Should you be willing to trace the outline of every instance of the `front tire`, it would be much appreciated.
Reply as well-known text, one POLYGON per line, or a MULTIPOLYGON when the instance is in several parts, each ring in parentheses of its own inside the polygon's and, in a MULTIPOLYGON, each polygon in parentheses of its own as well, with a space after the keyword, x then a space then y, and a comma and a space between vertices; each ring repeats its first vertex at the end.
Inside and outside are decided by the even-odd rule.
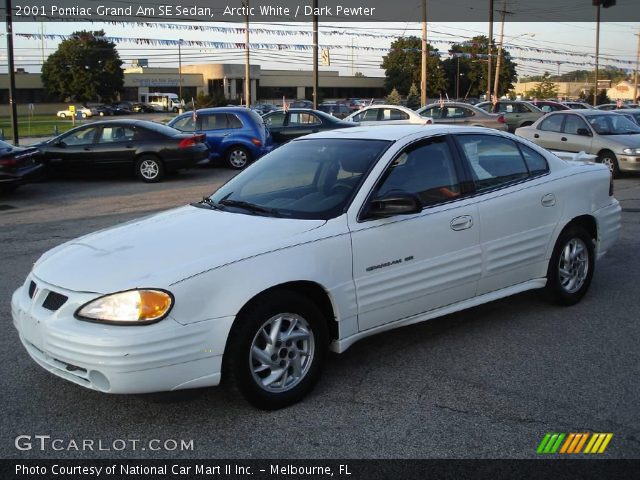
POLYGON ((611 172, 613 178, 618 178, 620 174, 619 165, 615 154, 607 151, 608 152, 602 152, 598 157, 598 162, 603 164, 607 166, 611 172))
POLYGON ((308 297, 282 289, 256 301, 243 310, 236 320, 229 335, 223 362, 223 378, 230 381, 240 392, 248 402, 260 409, 271 410, 283 408, 298 402, 310 392, 318 381, 327 351, 328 339, 326 321, 318 308, 308 297))
POLYGON ((573 305, 579 302, 586 293, 590 285, 593 275, 595 264, 594 247, 593 240, 590 236, 582 227, 575 225, 569 225, 561 234, 556 243, 548 268, 546 289, 553 301, 562 305, 573 305))
POLYGON ((154 156, 146 155, 139 158, 136 163, 135 170, 136 176, 145 183, 155 183, 161 181, 165 173, 163 164, 161 160, 154 156))
POLYGON ((229 167, 236 170, 241 170, 245 168, 249 163, 251 159, 251 155, 247 149, 241 146, 233 146, 226 151, 225 156, 226 162, 229 167))

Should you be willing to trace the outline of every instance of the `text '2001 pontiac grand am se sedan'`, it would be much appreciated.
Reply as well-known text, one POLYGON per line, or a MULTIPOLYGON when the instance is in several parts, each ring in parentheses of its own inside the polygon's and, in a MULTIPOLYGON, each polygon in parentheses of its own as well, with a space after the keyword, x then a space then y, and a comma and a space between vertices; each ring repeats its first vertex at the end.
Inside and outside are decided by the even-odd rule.
POLYGON ((202 201, 75 239, 44 253, 12 298, 12 316, 21 341, 32 358, 47 371, 88 388, 109 393, 144 393, 206 387, 229 381, 254 405, 267 409, 281 408, 302 399, 316 384, 328 349, 341 352, 368 335, 419 322, 527 290, 545 287, 557 302, 567 305, 578 302, 589 288, 596 261, 616 242, 620 227, 620 205, 614 197, 610 171, 603 165, 563 160, 525 140, 485 128, 438 126, 359 127, 316 134, 295 140, 269 154, 202 201))

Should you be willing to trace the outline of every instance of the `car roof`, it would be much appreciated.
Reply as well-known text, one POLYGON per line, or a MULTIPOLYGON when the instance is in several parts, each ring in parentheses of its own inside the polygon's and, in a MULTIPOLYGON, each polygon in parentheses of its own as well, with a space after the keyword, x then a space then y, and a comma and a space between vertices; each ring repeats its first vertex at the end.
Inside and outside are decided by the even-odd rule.
MULTIPOLYGON (((241 113, 250 111, 251 109, 245 107, 235 106, 222 106, 220 107, 209 107, 195 110, 197 114, 206 113, 217 113, 215 112, 224 113, 241 113)), ((185 112, 186 114, 190 114, 192 112, 185 112)))
POLYGON ((428 136, 441 135, 449 133, 473 133, 494 134, 505 136, 504 132, 483 127, 467 127, 437 124, 431 125, 404 124, 404 125, 361 126, 345 129, 332 130, 320 132, 303 137, 303 139, 318 138, 368 139, 375 140, 379 140, 396 141, 409 136, 417 136, 422 133, 428 133, 428 136))

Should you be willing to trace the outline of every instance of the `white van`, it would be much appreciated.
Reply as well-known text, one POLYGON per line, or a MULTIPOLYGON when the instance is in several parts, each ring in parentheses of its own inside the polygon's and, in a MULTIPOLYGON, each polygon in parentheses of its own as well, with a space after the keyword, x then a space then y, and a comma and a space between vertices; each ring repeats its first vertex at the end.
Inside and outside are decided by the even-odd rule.
POLYGON ((147 104, 153 107, 157 111, 167 111, 178 112, 182 105, 177 94, 171 93, 155 93, 139 94, 139 101, 147 104))

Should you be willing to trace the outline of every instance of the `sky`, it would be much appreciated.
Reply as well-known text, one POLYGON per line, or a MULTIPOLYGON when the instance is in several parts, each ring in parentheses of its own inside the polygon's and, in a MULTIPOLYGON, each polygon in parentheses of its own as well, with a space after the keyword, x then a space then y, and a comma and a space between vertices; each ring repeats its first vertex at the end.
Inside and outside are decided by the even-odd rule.
MULTIPOLYGON (((579 23, 562 22, 546 23, 542 22, 520 23, 506 22, 504 27, 505 47, 516 60, 518 76, 539 75, 546 71, 555 74, 581 69, 592 70, 594 59, 588 56, 595 55, 596 21, 579 23)), ((320 23, 320 45, 330 45, 331 66, 321 66, 320 70, 336 70, 347 76, 359 71, 368 76, 384 76, 384 71, 379 67, 383 54, 395 37, 414 35, 420 36, 421 23, 338 23, 329 25, 320 23), (366 51, 362 47, 372 47, 382 50, 366 51)), ((189 31, 172 28, 170 23, 151 27, 133 24, 87 23, 60 22, 53 23, 15 22, 14 33, 67 35, 79 29, 104 30, 108 36, 128 38, 146 38, 170 40, 204 40, 221 42, 244 43, 244 34, 236 33, 189 31)), ((635 68, 640 23, 602 22, 600 30, 600 65, 612 64, 632 72, 635 68)), ((475 35, 488 33, 488 22, 480 23, 428 23, 428 39, 442 52, 447 52, 451 42, 464 42, 475 35)), ((147 58, 151 67, 178 67, 178 47, 170 45, 143 46, 127 41, 116 44, 126 66, 137 58, 147 58)), ((311 51, 259 49, 252 51, 252 63, 260 64, 262 68, 302 70, 312 69, 311 51)), ((14 41, 16 67, 39 73, 42 59, 55 51, 59 41, 50 39, 24 38, 17 36, 14 41)), ((311 24, 262 24, 252 23, 250 27, 280 31, 251 35, 250 43, 311 45, 311 36, 295 33, 302 31, 311 32, 311 24)), ((182 46, 182 64, 209 63, 244 63, 244 51, 239 49, 218 49, 193 46, 182 46)), ((7 61, 4 24, 0 29, 0 71, 6 72, 7 61)), ((202 24, 211 26, 237 27, 242 25, 224 23, 202 24)), ((500 25, 497 21, 494 25, 494 37, 499 40, 500 25)))

